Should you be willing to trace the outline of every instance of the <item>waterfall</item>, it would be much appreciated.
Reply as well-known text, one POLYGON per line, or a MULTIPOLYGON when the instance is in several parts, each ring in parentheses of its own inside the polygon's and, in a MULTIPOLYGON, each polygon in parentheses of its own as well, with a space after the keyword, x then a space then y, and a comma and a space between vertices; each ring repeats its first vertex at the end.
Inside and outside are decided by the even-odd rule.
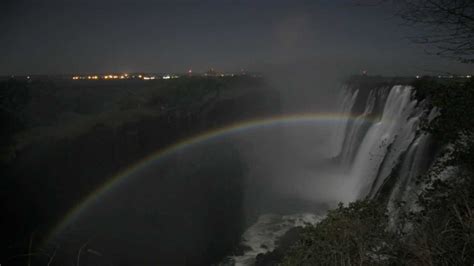
MULTIPOLYGON (((338 168, 335 175, 329 174, 327 179, 323 177, 325 169, 319 168, 311 175, 313 179, 321 178, 325 180, 315 184, 326 186, 331 193, 335 193, 334 198, 341 201, 353 201, 364 198, 375 198, 382 194, 387 203, 391 227, 395 225, 402 209, 398 207, 397 202, 406 202, 403 208, 408 211, 417 207, 416 202, 420 187, 417 181, 417 177, 422 174, 430 167, 433 157, 431 135, 420 132, 420 123, 425 119, 432 120, 439 112, 434 109, 428 112, 426 103, 417 101, 414 96, 414 87, 398 85, 390 87, 384 86, 368 88, 360 85, 357 87, 347 86, 341 96, 338 109, 343 118, 332 128, 331 141, 332 146, 327 155, 332 158, 330 167, 338 168)), ((247 250, 240 255, 227 258, 235 265, 253 265, 257 254, 272 251, 276 245, 276 238, 281 236, 292 227, 296 225, 274 215, 265 214, 260 216, 257 222, 246 231, 242 238, 242 244, 247 250)), ((291 217, 291 221, 300 214, 294 214, 284 217, 291 217)), ((314 223, 322 217, 315 216, 314 223)), ((322 193, 316 189, 310 193, 322 193)))
MULTIPOLYGON (((374 197, 381 188, 398 164, 402 162, 402 170, 398 173, 404 176, 397 182, 397 186, 406 186, 410 183, 414 176, 419 174, 419 167, 417 162, 422 159, 420 154, 426 149, 428 136, 418 134, 420 121, 426 114, 423 103, 419 103, 413 96, 414 90, 411 86, 396 85, 390 88, 388 96, 384 97, 383 88, 373 88, 367 93, 366 99, 356 99, 360 93, 354 93, 350 89, 346 90, 346 98, 355 97, 351 101, 352 115, 354 115, 354 102, 364 103, 363 112, 353 120, 348 120, 345 126, 341 126, 337 129, 345 131, 336 133, 344 135, 339 155, 341 167, 347 167, 347 181, 345 186, 349 186, 356 191, 354 200, 365 197, 374 197), (384 106, 380 111, 375 109, 376 105, 384 106)), ((342 105, 349 105, 345 101, 342 105)))
POLYGON ((426 134, 420 134, 410 146, 404 158, 397 176, 397 178, 393 185, 392 191, 387 204, 387 208, 390 215, 390 227, 394 228, 400 210, 397 206, 398 203, 404 202, 404 206, 405 210, 414 210, 416 207, 416 202, 419 191, 419 186, 417 183, 417 176, 427 169, 430 163, 428 152, 429 152, 430 142, 430 135, 426 134))
POLYGON ((358 95, 359 90, 355 90, 354 92, 344 93, 339 97, 343 99, 339 109, 340 114, 342 114, 343 118, 340 122, 336 124, 334 131, 333 140, 332 139, 333 147, 333 153, 329 155, 333 157, 337 157, 341 152, 343 145, 346 130, 350 121, 351 111, 354 105, 356 99, 358 95))
POLYGON ((357 149, 360 142, 359 140, 367 130, 370 122, 366 119, 372 114, 373 109, 375 105, 375 95, 374 91, 370 91, 369 95, 366 102, 364 112, 353 121, 352 122, 347 133, 347 137, 344 141, 343 146, 343 150, 341 154, 341 158, 343 165, 347 165, 352 162, 355 152, 357 149))

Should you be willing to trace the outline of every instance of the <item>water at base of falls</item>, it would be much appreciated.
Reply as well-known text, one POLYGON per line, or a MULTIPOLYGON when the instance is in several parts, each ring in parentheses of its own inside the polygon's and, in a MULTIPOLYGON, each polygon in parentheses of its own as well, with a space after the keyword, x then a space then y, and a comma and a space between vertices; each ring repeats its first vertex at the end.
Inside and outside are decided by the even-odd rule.
POLYGON ((304 213, 302 214, 285 215, 269 214, 265 214, 260 216, 255 224, 254 224, 246 230, 242 237, 242 246, 245 250, 242 255, 232 256, 228 258, 229 264, 239 266, 254 264, 257 255, 263 253, 271 252, 276 248, 277 240, 292 228, 301 226, 303 227, 309 224, 315 225, 322 217, 309 213, 304 213))
MULTIPOLYGON (((349 118, 341 120, 339 124, 334 127, 331 142, 332 147, 328 152, 328 157, 333 157, 337 162, 337 167, 344 169, 344 180, 338 189, 345 191, 352 190, 352 198, 340 197, 348 201, 352 201, 366 197, 374 198, 398 165, 401 170, 397 173, 402 176, 395 184, 388 197, 390 201, 407 199, 407 193, 400 192, 408 189, 413 190, 414 179, 428 163, 422 156, 426 157, 427 148, 430 144, 429 137, 419 133, 419 123, 427 113, 422 103, 414 99, 414 89, 410 86, 403 86, 399 85, 394 87, 368 88, 369 92, 361 93, 359 89, 346 88, 344 97, 341 97, 341 104, 339 109, 343 116, 349 118), (354 113, 355 108, 360 111, 354 113)), ((255 224, 248 228, 242 237, 242 245, 249 248, 242 255, 230 257, 231 261, 236 265, 253 265, 256 257, 259 253, 265 253, 273 250, 277 239, 293 227, 306 224, 316 224, 322 217, 314 214, 276 215, 265 214, 260 216, 255 224)))

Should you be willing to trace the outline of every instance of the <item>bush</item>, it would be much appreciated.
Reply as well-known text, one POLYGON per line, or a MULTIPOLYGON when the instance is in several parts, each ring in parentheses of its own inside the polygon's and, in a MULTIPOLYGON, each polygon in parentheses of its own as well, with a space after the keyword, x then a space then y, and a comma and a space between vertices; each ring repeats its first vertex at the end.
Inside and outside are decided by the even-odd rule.
POLYGON ((472 181, 467 187, 465 183, 453 184, 447 189, 442 190, 448 193, 442 194, 437 186, 423 194, 426 200, 423 211, 416 213, 408 213, 402 221, 402 228, 410 230, 391 231, 387 229, 387 218, 384 207, 374 201, 365 200, 352 203, 347 207, 340 205, 337 209, 329 211, 328 216, 317 225, 306 227, 301 235, 301 239, 292 247, 283 260, 283 265, 471 265, 474 260, 474 198, 473 194, 474 186, 472 181), (433 198, 427 199, 427 195, 433 198))
POLYGON ((472 265, 474 259, 474 185, 472 173, 465 172, 457 174, 446 180, 435 179, 427 190, 422 193, 420 197, 420 205, 423 207, 423 211, 412 214, 410 220, 413 225, 413 230, 406 242, 407 249, 411 255, 411 260, 420 265, 472 265))
POLYGON ((468 81, 462 80, 450 80, 438 82, 429 78, 418 80, 413 84, 416 90, 416 96, 419 100, 423 99, 427 99, 432 107, 436 107, 439 111, 439 115, 431 121, 425 120, 423 124, 423 129, 431 134, 442 144, 451 144, 453 147, 453 152, 448 165, 461 165, 472 168, 474 164, 474 80, 470 79, 468 81))
POLYGON ((427 100, 430 106, 439 109, 439 115, 432 120, 424 120, 423 130, 433 135, 441 146, 448 146, 447 160, 440 160, 422 180, 426 187, 419 197, 418 203, 422 211, 401 213, 397 229, 388 232, 385 207, 373 201, 366 200, 354 202, 345 207, 341 205, 336 209, 329 212, 327 217, 315 226, 307 227, 296 245, 287 253, 283 265, 455 265, 473 265, 474 259, 474 80, 437 80, 426 78, 414 82, 418 100, 427 100), (449 168, 454 169, 450 174, 441 174, 449 168))
POLYGON ((364 200, 351 203, 345 208, 341 203, 337 209, 329 211, 326 218, 314 226, 309 226, 305 228, 301 239, 288 253, 283 262, 283 265, 362 265, 383 264, 389 261, 393 255, 393 251, 398 244, 394 234, 386 230, 388 222, 384 207, 373 201, 364 200))

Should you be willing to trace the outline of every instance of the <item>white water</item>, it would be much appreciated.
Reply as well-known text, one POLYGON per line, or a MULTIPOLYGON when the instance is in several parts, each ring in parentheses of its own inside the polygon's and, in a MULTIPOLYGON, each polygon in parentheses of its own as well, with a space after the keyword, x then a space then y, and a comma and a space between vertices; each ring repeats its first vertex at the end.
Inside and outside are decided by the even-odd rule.
POLYGON ((418 142, 414 143, 421 118, 425 114, 423 109, 413 97, 414 89, 409 86, 394 86, 390 90, 385 102, 381 116, 375 123, 371 125, 365 130, 360 129, 360 125, 367 115, 373 114, 374 102, 378 100, 374 95, 376 95, 375 89, 370 91, 364 113, 357 118, 351 128, 346 133, 345 146, 341 155, 343 166, 348 167, 345 185, 357 192, 352 200, 354 200, 368 196, 373 197, 380 189, 393 170, 401 161, 404 155, 410 149, 411 145, 419 145, 418 142))
POLYGON ((416 202, 419 191, 419 186, 416 179, 421 172, 427 165, 426 161, 429 144, 430 136, 426 134, 421 134, 411 145, 404 158, 397 178, 388 201, 387 208, 390 215, 390 219, 389 224, 390 228, 394 228, 400 210, 397 204, 403 202, 406 210, 414 211, 416 207, 416 202))
POLYGON ((339 109, 340 114, 344 117, 341 123, 336 123, 336 126, 333 131, 334 131, 332 145, 333 147, 332 154, 329 155, 334 158, 340 154, 343 147, 345 136, 345 132, 346 132, 351 115, 351 111, 353 107, 359 91, 356 90, 352 93, 346 93, 342 94, 342 104, 339 109))
POLYGON ((305 213, 306 214, 285 215, 269 214, 261 215, 258 219, 256 223, 246 230, 242 237, 242 244, 249 248, 243 255, 230 257, 236 266, 249 265, 254 264, 256 256, 261 253, 264 253, 272 251, 276 248, 276 241, 289 230, 294 227, 301 226, 303 227, 309 224, 315 225, 322 217, 313 214, 305 213))
MULTIPOLYGON (((351 125, 350 129, 346 136, 342 140, 341 145, 343 145, 343 149, 341 154, 342 164, 345 166, 349 165, 352 161, 356 151, 359 146, 360 142, 361 134, 365 134, 364 129, 368 126, 367 123, 369 123, 368 118, 372 113, 376 101, 376 97, 374 91, 370 91, 369 95, 366 102, 364 112, 359 116, 355 119, 351 125)), ((346 132, 341 132, 339 134, 343 134, 346 132)), ((350 113, 351 110, 349 108, 349 115, 350 113)), ((345 128, 349 128, 346 125, 345 128)))
MULTIPOLYGON (((392 223, 396 213, 395 203, 400 200, 414 203, 416 194, 416 178, 427 164, 426 160, 428 148, 430 144, 428 135, 418 133, 420 121, 426 114, 422 104, 418 103, 413 97, 414 89, 409 86, 394 86, 387 92, 386 88, 375 88, 366 94, 366 99, 358 99, 363 94, 358 90, 346 89, 339 110, 346 118, 333 128, 331 147, 327 152, 329 157, 338 158, 338 167, 345 170, 344 182, 338 184, 339 199, 345 202, 352 201, 366 197, 374 197, 388 179, 395 168, 399 167, 398 176, 389 197, 388 207, 392 214, 392 223), (358 102, 366 104, 358 109, 364 111, 354 119, 348 119, 353 115, 353 110, 358 102), (377 105, 383 107, 376 110, 377 105)), ((236 265, 252 265, 257 255, 274 249, 276 239, 298 223, 288 222, 287 216, 274 216, 262 215, 255 224, 246 231, 241 243, 251 248, 243 256, 233 257, 236 265)), ((433 110, 428 117, 433 117, 433 110)))

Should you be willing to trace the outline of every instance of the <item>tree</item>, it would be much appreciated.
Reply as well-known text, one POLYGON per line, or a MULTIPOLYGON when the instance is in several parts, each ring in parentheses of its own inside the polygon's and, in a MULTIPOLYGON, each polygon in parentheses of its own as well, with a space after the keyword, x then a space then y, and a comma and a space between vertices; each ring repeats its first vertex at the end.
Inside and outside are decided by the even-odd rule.
POLYGON ((416 42, 428 46, 428 52, 441 56, 455 59, 465 63, 474 63, 474 0, 397 0, 396 2, 400 4, 399 16, 411 25, 419 25, 427 28, 427 33, 412 39, 416 42))

